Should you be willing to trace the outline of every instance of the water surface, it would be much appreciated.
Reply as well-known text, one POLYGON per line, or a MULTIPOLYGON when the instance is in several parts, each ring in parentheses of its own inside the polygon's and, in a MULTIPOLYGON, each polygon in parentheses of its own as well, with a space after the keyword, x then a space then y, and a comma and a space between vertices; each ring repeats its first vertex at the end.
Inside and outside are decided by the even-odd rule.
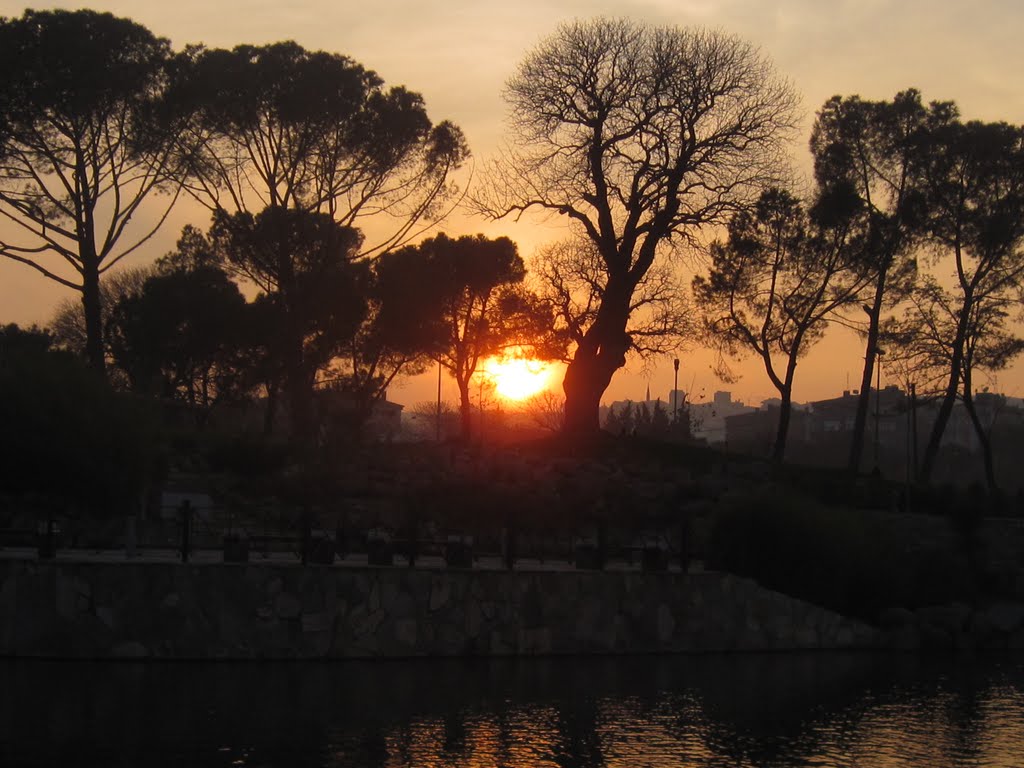
POLYGON ((867 655, 789 654, 781 655, 546 659, 542 660, 431 660, 333 663, 207 664, 0 662, 0 766, 185 766, 199 768, 228 766, 404 768, 483 767, 626 768, 679 766, 737 768, 853 767, 1018 768, 1024 765, 1024 659, 966 660, 867 655))

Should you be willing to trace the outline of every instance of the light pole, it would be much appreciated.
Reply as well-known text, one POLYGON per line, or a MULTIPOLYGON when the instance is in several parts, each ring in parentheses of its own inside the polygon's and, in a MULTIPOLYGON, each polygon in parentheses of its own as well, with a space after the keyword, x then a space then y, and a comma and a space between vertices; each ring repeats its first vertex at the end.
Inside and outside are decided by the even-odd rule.
POLYGON ((674 373, 673 404, 673 426, 678 427, 678 377, 680 362, 678 358, 673 359, 674 373))

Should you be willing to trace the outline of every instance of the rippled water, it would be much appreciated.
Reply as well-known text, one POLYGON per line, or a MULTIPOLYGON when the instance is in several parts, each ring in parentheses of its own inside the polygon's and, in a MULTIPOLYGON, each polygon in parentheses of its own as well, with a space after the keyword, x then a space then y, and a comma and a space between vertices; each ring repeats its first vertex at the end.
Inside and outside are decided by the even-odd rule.
POLYGON ((598 767, 668 767, 791 768, 795 766, 1013 768, 1024 766, 1024 658, 979 662, 960 659, 923 660, 908 656, 797 655, 403 662, 312 664, 104 664, 0 661, 0 766, 275 766, 355 766, 371 768, 598 767))

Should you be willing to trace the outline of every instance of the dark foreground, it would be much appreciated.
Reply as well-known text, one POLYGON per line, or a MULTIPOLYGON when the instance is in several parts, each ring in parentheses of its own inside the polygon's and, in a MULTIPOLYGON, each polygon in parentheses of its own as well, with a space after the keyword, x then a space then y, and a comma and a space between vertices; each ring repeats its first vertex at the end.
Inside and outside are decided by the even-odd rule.
POLYGON ((417 661, 286 664, 102 663, 0 662, 0 763, 8 768, 24 766, 242 766, 479 767, 718 766, 762 768, 806 766, 988 768, 1020 766, 1024 752, 1024 662, 1009 656, 980 662, 895 655, 786 654, 741 656, 601 658, 488 661, 417 661))

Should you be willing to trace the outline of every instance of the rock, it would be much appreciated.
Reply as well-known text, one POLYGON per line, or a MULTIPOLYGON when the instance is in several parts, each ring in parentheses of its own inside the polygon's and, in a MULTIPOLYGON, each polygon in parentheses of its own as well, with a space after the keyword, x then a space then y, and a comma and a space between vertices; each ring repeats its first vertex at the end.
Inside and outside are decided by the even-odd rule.
POLYGON ((118 658, 147 658, 150 654, 148 650, 142 643, 132 641, 119 644, 112 649, 111 656, 118 658))
POLYGON ((430 591, 429 610, 433 612, 441 609, 448 603, 451 591, 451 582, 449 576, 445 575, 432 578, 430 591))
POLYGON ((311 613, 306 613, 302 615, 301 624, 303 633, 318 632, 324 632, 328 630, 330 626, 329 614, 325 611, 311 613))
POLYGON ((301 605, 298 599, 292 594, 285 592, 280 592, 274 599, 274 611, 278 618, 289 620, 298 618, 301 612, 301 605))
POLYGON ((360 638, 375 634, 380 625, 386 617, 385 612, 381 610, 369 614, 353 628, 353 633, 355 637, 360 638))
POLYGON ((114 629, 115 625, 115 619, 114 614, 111 608, 107 606, 99 606, 96 611, 96 615, 107 629, 114 629))
POLYGON ((466 608, 465 627, 467 636, 474 639, 479 635, 483 617, 480 605, 476 600, 472 600, 466 608))
POLYGON ((890 630, 885 637, 885 643, 888 648, 895 650, 904 650, 908 651, 921 649, 922 641, 920 633, 914 625, 904 625, 893 630, 890 630))
POLYGON ((970 606, 959 602, 954 602, 947 604, 923 607, 917 610, 916 615, 921 622, 950 635, 955 634, 965 629, 972 612, 970 606))
POLYGON ((953 634, 940 627, 926 622, 921 624, 919 628, 922 648, 927 650, 946 651, 952 650, 954 646, 953 638, 953 634))
POLYGON ((907 608, 901 607, 893 607, 884 610, 878 617, 878 622, 881 627, 888 629, 892 629, 908 625, 913 625, 916 620, 915 614, 907 608))
POLYGON ((1005 633, 1010 633, 1024 626, 1024 604, 1011 602, 999 602, 991 605, 985 611, 985 617, 995 629, 1005 633))
POLYGON ((669 644, 674 633, 675 627, 675 620, 671 610, 668 605, 662 603, 658 608, 657 624, 659 641, 663 646, 669 644))
POLYGON ((416 647, 418 630, 416 619, 409 619, 401 619, 395 622, 395 635, 397 642, 406 648, 413 649, 416 647))

